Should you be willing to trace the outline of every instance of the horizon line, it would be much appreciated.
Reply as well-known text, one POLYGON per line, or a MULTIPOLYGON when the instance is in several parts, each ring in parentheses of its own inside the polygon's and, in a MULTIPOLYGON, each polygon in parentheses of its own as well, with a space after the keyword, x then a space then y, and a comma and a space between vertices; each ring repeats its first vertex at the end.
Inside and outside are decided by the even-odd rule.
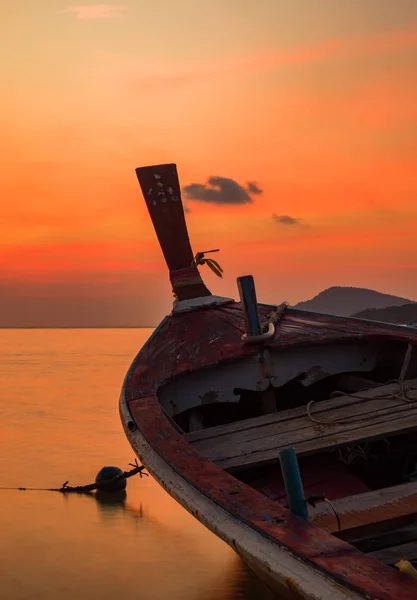
POLYGON ((21 329, 133 329, 152 328, 156 328, 156 325, 133 325, 107 326, 103 325, 96 326, 92 325, 78 326, 68 326, 62 325, 58 326, 52 325, 38 326, 0 326, 0 330, 16 329, 20 330, 21 329))

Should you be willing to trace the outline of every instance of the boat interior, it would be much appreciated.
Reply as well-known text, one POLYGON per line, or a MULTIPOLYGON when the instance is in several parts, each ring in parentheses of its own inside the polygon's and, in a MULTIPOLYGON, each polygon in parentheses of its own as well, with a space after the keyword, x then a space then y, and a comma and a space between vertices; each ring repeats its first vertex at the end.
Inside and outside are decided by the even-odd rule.
POLYGON ((314 523, 387 565, 394 565, 402 559, 417 563, 417 347, 400 340, 362 338, 346 342, 322 343, 285 349, 273 352, 262 346, 255 356, 186 375, 163 386, 158 393, 160 403, 167 416, 190 444, 202 455, 261 493, 284 506, 288 503, 279 462, 279 450, 290 447, 296 449, 310 520, 314 523))

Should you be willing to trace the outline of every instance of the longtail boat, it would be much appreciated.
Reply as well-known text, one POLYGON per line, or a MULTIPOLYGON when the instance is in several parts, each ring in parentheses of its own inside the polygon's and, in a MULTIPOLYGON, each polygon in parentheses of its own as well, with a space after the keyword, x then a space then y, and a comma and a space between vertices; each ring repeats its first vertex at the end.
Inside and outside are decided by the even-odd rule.
POLYGON ((123 428, 138 457, 161 486, 204 525, 232 547, 248 566, 281 598, 340 600, 354 599, 417 600, 417 570, 412 566, 417 557, 417 329, 413 328, 297 310, 284 304, 268 305, 258 303, 252 276, 238 277, 239 302, 211 294, 202 279, 198 268, 205 264, 221 275, 220 264, 202 252, 193 255, 188 235, 175 164, 142 167, 135 170, 167 265, 175 299, 172 313, 165 317, 135 358, 124 380, 119 405, 123 428))

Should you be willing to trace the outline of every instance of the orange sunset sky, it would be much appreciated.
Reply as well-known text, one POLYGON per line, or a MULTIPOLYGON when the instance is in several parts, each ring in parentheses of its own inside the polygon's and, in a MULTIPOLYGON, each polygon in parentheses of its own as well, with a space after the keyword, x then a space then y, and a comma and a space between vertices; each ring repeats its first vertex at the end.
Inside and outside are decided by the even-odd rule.
POLYGON ((141 165, 176 161, 182 185, 198 192, 184 196, 193 251, 221 248, 218 259, 226 274, 222 281, 202 267, 202 274, 213 293, 236 297, 236 276, 253 273, 260 301, 296 303, 334 284, 367 287, 417 300, 417 0, 155 0, 102 4, 49 0, 25 0, 0 4, 1 70, 1 189, 0 325, 113 324, 155 325, 170 309, 172 297, 167 272, 133 169, 141 165), (232 192, 222 186, 207 194, 209 177, 231 179, 232 192), (253 182, 262 193, 249 194, 246 183, 253 182))

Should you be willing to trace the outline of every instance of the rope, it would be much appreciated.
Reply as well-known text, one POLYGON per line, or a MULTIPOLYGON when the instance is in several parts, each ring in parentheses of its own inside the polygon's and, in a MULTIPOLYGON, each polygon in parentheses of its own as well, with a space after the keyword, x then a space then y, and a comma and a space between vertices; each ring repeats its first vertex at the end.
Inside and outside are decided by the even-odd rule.
MULTIPOLYGON (((413 391, 417 391, 417 388, 413 386, 405 386, 404 383, 399 380, 392 380, 383 385, 387 385, 394 382, 400 386, 400 393, 388 393, 379 395, 372 398, 360 395, 360 392, 356 393, 347 393, 340 391, 334 391, 330 397, 345 396, 364 400, 377 399, 396 399, 407 402, 417 402, 417 397, 411 398, 407 395, 408 392, 413 391)), ((342 420, 334 419, 318 419, 311 414, 311 409, 315 401, 311 400, 307 405, 307 415, 312 422, 318 424, 331 424, 340 422, 342 420)), ((362 392, 371 391, 373 388, 361 390, 362 392)))
POLYGON ((338 531, 341 531, 341 521, 336 509, 332 501, 324 495, 314 495, 307 498, 306 497, 306 502, 310 504, 314 509, 317 501, 324 501, 329 504, 336 518, 338 526, 338 531))
POLYGON ((269 323, 271 323, 275 325, 280 321, 284 313, 287 310, 288 306, 288 302, 284 302, 277 306, 275 311, 273 311, 268 315, 266 323, 264 325, 264 330, 267 331, 268 329, 269 323))
POLYGON ((138 464, 137 460, 136 458, 134 464, 129 463, 129 466, 135 467, 132 470, 126 471, 107 480, 105 480, 99 483, 94 483, 83 486, 77 486, 73 487, 69 486, 67 481, 59 488, 39 488, 17 487, 16 488, 10 487, 0 487, 0 490, 32 491, 54 491, 64 493, 74 492, 77 493, 87 493, 92 491, 101 489, 102 487, 120 480, 129 478, 137 474, 139 474, 142 479, 142 476, 148 476, 148 474, 144 472, 145 467, 138 464))
POLYGON ((223 275, 223 270, 216 260, 205 258, 205 254, 220 251, 216 249, 208 251, 202 252, 198 252, 195 256, 190 266, 182 269, 172 270, 169 272, 169 276, 174 294, 176 289, 192 285, 203 284, 203 281, 196 266, 206 264, 217 276, 222 277, 223 275))
MULTIPOLYGON (((380 395, 375 397, 375 399, 395 399, 402 400, 408 402, 413 402, 417 400, 417 398, 414 398, 407 396, 407 392, 412 391, 417 391, 417 388, 413 386, 405 386, 403 382, 397 379, 395 380, 391 380, 383 384, 385 385, 394 384, 398 384, 400 387, 400 393, 396 394, 392 392, 380 395)), ((343 396, 348 396, 360 399, 368 400, 371 398, 358 395, 362 392, 354 393, 347 393, 340 391, 334 391, 331 395, 331 397, 335 397, 336 395, 343 396)), ((370 391, 375 388, 371 388, 360 390, 363 392, 370 391)))
POLYGON ((196 284, 202 284, 203 282, 201 277, 196 266, 190 266, 190 267, 169 272, 169 275, 173 290, 177 288, 183 287, 196 284))

